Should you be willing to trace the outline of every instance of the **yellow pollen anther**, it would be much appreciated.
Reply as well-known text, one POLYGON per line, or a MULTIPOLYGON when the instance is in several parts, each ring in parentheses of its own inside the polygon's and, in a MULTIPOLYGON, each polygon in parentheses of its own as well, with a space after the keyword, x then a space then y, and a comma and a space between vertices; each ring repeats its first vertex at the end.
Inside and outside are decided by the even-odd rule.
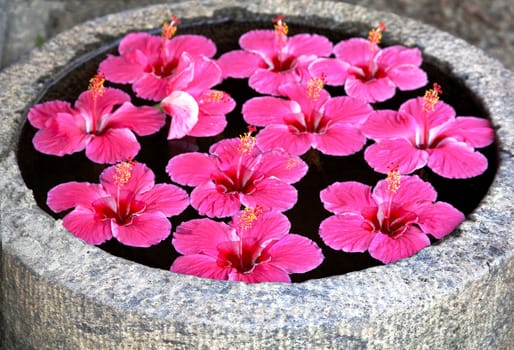
POLYGON ((292 158, 288 158, 286 165, 286 170, 294 169, 297 165, 301 163, 301 161, 297 158, 296 158, 290 157, 292 158))
POLYGON ((435 109, 435 105, 438 101, 439 99, 439 95, 442 94, 442 89, 440 85, 436 83, 434 83, 432 89, 426 90, 425 94, 423 97, 423 108, 425 112, 433 111, 435 109))
POLYGON ((170 22, 165 22, 162 27, 161 36, 166 39, 171 39, 175 34, 177 30, 177 25, 181 23, 180 22, 177 18, 177 17, 173 15, 170 22))
POLYGON ((255 146, 256 140, 254 136, 252 136, 252 133, 256 131, 256 130, 255 126, 248 126, 248 132, 247 132, 240 136, 240 141, 238 149, 239 152, 243 154, 248 154, 252 152, 255 146))
POLYGON ((379 22, 378 27, 370 30, 368 35, 368 39, 372 44, 377 45, 381 42, 382 38, 382 34, 387 28, 383 22, 379 22))
POLYGON ((216 90, 210 90, 205 96, 206 103, 207 102, 213 102, 217 103, 221 101, 225 100, 226 96, 225 92, 216 90))
POLYGON ((90 79, 88 89, 92 91, 94 97, 103 95, 104 89, 105 76, 100 72, 92 78, 90 79))
POLYGON ((134 163, 135 162, 130 161, 127 161, 119 163, 116 166, 115 173, 113 176, 116 185, 121 186, 125 185, 130 180, 134 163))
POLYGON ((401 180, 401 176, 398 167, 396 167, 392 169, 387 173, 387 178, 386 180, 388 183, 387 189, 391 192, 396 193, 400 186, 401 180))
POLYGON ((321 77, 313 77, 308 80, 306 87, 308 96, 314 101, 317 101, 320 95, 320 91, 323 89, 326 76, 325 74, 322 74, 321 77))
POLYGON ((282 20, 286 17, 282 15, 280 15, 273 19, 275 33, 278 36, 284 36, 288 34, 288 27, 285 21, 282 20))
POLYGON ((257 220, 258 216, 262 214, 264 212, 263 208, 259 205, 258 205, 254 208, 246 207, 241 213, 239 217, 238 226, 240 230, 246 230, 250 229, 253 225, 254 221, 257 220))

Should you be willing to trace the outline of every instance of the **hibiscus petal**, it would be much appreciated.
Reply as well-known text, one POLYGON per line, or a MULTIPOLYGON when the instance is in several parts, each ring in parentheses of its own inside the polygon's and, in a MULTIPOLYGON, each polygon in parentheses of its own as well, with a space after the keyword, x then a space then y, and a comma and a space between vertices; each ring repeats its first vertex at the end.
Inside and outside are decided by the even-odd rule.
POLYGON ((340 250, 347 252, 363 252, 367 250, 376 233, 370 231, 369 226, 363 218, 359 215, 335 215, 329 217, 321 222, 319 229, 319 233, 325 244, 333 249, 340 250))
POLYGON ((217 259, 214 257, 208 256, 201 254, 193 254, 190 255, 179 257, 174 261, 170 269, 171 272, 190 275, 219 280, 227 280, 230 269, 220 267, 217 263, 217 259))
POLYGON ((177 252, 184 255, 199 254, 205 254, 216 258, 218 254, 217 246, 221 243, 231 241, 237 238, 234 229, 222 222, 218 222, 205 218, 200 219, 195 219, 181 223, 177 228, 173 236, 172 243, 177 252))
POLYGON ((272 245, 268 252, 272 258, 271 264, 289 273, 304 273, 313 269, 320 265, 323 260, 323 255, 320 248, 311 240, 299 235, 293 234, 289 234, 272 245))
POLYGON ((363 209, 370 208, 376 208, 377 205, 371 196, 371 187, 361 183, 353 181, 349 181, 345 182, 336 182, 326 188, 320 192, 320 198, 324 205, 325 209, 336 214, 349 213, 360 214, 363 209))
POLYGON ((393 81, 396 86, 402 90, 414 90, 427 84, 427 75, 423 70, 419 68, 422 62, 421 50, 414 48, 407 48, 400 46, 393 46, 381 50, 380 54, 377 57, 377 63, 381 66, 386 68, 387 76, 393 81))
POLYGON ((112 238, 111 227, 110 220, 98 221, 95 218, 95 212, 91 210, 79 206, 63 218, 63 226, 75 236, 92 245, 98 245, 112 238))
POLYGON ((106 128, 128 128, 135 132, 137 135, 144 136, 152 134, 158 131, 165 123, 165 115, 155 108, 148 106, 136 107, 129 102, 126 102, 121 106, 112 114, 109 117, 107 123, 103 126, 106 128))
POLYGON ((424 150, 418 149, 404 139, 396 139, 392 140, 383 140, 367 147, 364 154, 364 157, 366 161, 375 171, 386 174, 393 167, 398 166, 401 174, 407 174, 424 166, 428 160, 428 153, 424 150))
POLYGON ((198 121, 189 132, 188 135, 195 137, 202 137, 215 136, 223 132, 227 124, 227 121, 225 115, 216 115, 206 114, 201 111, 199 111, 198 121))
POLYGON ((356 124, 360 124, 364 123, 373 111, 373 109, 368 103, 352 98, 344 96, 331 98, 325 105, 325 116, 334 122, 340 122, 356 124))
POLYGON ((211 88, 211 87, 220 83, 222 79, 222 72, 220 67, 212 60, 204 56, 193 56, 192 60, 194 67, 194 76, 190 83, 187 86, 187 92, 194 96, 200 94, 204 91, 211 88))
POLYGON ((280 95, 278 88, 282 85, 289 83, 293 83, 300 82, 301 79, 299 75, 294 72, 294 70, 283 71, 281 72, 276 72, 266 69, 261 68, 257 68, 251 76, 248 83, 250 87, 261 94, 280 95))
POLYGON ((247 195, 241 195, 241 201, 245 206, 252 207, 259 205, 266 210, 268 209, 280 211, 284 211, 293 207, 297 200, 297 191, 293 186, 274 178, 267 178, 255 184, 255 191, 247 195))
POLYGON ((385 101, 394 96, 396 88, 392 81, 387 78, 379 78, 367 81, 363 81, 350 75, 345 82, 345 91, 349 96, 360 99, 364 101, 372 103, 385 101))
POLYGON ((372 257, 386 264, 395 262, 401 259, 409 257, 415 254, 425 247, 430 245, 430 241, 427 236, 416 227, 411 226, 398 238, 394 239, 384 234, 377 234, 371 243, 369 248, 369 252, 372 257))
POLYGON ((455 208, 451 204, 444 202, 438 202, 436 203, 424 203, 419 205, 418 212, 418 224, 425 233, 429 234, 438 239, 442 238, 450 233, 459 225, 463 222, 465 218, 464 214, 455 208))
POLYGON ((217 62, 221 69, 224 78, 228 77, 239 78, 247 78, 259 67, 264 67, 266 66, 262 58, 258 55, 254 53, 241 50, 236 50, 225 53, 217 60, 217 62))
POLYGON ((361 38, 355 38, 351 39, 342 41, 335 45, 333 51, 336 57, 354 66, 366 66, 373 58, 375 54, 374 50, 370 50, 370 43, 368 40, 361 38))
POLYGON ((218 192, 213 182, 207 182, 196 187, 191 194, 191 205, 197 210, 200 215, 205 215, 211 217, 226 217, 235 215, 241 209, 241 203, 237 194, 223 193, 218 192))
POLYGON ((270 124, 279 124, 283 123, 283 118, 288 115, 294 112, 298 113, 300 110, 298 104, 281 98, 265 96, 266 97, 256 97, 249 100, 244 103, 242 109, 243 118, 249 125, 266 126, 270 124))
POLYGON ((132 83, 138 80, 141 76, 145 74, 145 69, 147 58, 142 52, 136 50, 126 55, 130 57, 108 55, 106 59, 99 64, 99 71, 103 73, 106 79, 111 82, 124 84, 128 83, 132 83))
POLYGON ((289 54, 295 56, 307 55, 324 56, 329 56, 332 52, 332 43, 325 37, 321 35, 311 34, 298 34, 288 38, 287 46, 289 54))
POLYGON ((140 146, 134 134, 128 129, 107 129, 103 134, 95 136, 87 146, 86 149, 86 156, 92 161, 98 163, 107 163, 111 164, 129 159, 133 159, 140 150, 140 146))
POLYGON ((432 149, 430 155, 427 166, 440 176, 447 178, 461 178, 459 179, 470 178, 481 174, 488 168, 488 161, 486 157, 479 152, 475 151, 472 147, 463 142, 457 142, 448 138, 436 148, 432 149))
POLYGON ((399 113, 405 113, 412 117, 420 128, 424 126, 425 118, 427 118, 429 130, 455 119, 455 110, 449 105, 441 101, 437 102, 434 106, 434 110, 426 112, 424 108, 424 101, 422 97, 417 98, 408 100, 401 105, 399 109, 399 113))
POLYGON ((95 97, 91 89, 81 93, 75 104, 76 108, 82 111, 82 114, 87 115, 91 119, 93 115, 102 116, 110 114, 114 107, 130 101, 130 96, 126 93, 118 89, 106 87, 101 95, 95 97), (96 106, 96 112, 92 111, 96 106), (93 101, 96 97, 96 102, 93 101))
POLYGON ((184 137, 194 126, 198 120, 199 109, 198 104, 194 98, 189 93, 182 91, 174 91, 161 102, 162 109, 169 115, 172 116, 171 123, 167 139, 176 139, 184 137))
POLYGON ((324 134, 314 134, 313 137, 314 138, 313 147, 318 149, 323 153, 328 155, 343 156, 349 155, 357 152, 362 149, 366 142, 366 138, 359 130, 359 129, 349 124, 332 124, 327 129, 324 134))
POLYGON ((440 130, 439 135, 441 137, 453 137, 459 141, 463 141, 473 147, 480 148, 490 145, 494 140, 494 131, 489 120, 483 118, 471 117, 457 117, 455 120, 447 124, 440 130))
POLYGON ((390 80, 401 90, 413 90, 421 87, 427 84, 428 81, 427 74, 420 68, 408 65, 400 65, 402 66, 397 66, 387 71, 387 75, 390 80))
POLYGON ((160 101, 168 95, 168 89, 169 81, 160 77, 148 73, 144 73, 138 80, 133 83, 132 88, 138 97, 149 100, 154 101, 160 101))
POLYGON ((77 206, 90 207, 93 202, 98 199, 107 196, 107 194, 100 185, 83 182, 66 182, 68 183, 63 183, 52 188, 47 195, 47 204, 51 210, 57 213, 77 206))
POLYGON ((365 123, 362 125, 361 130, 364 135, 375 140, 379 140, 397 138, 408 138, 415 134, 417 126, 413 118, 411 118, 408 114, 402 113, 398 113, 392 110, 378 110, 371 113, 365 123))
POLYGON ((295 183, 305 176, 308 170, 308 165, 299 157, 292 156, 287 153, 275 149, 271 151, 263 154, 258 170, 261 173, 266 177, 275 177, 286 183, 295 183))
MULTIPOLYGON (((284 214, 273 211, 265 212, 257 216, 256 220, 252 222, 250 227, 243 232, 245 240, 254 239, 262 243, 263 242, 271 240, 278 240, 288 235, 291 225, 288 219, 284 214)), ((236 221, 237 218, 233 219, 236 221)), ((237 222, 235 224, 237 227, 237 222)))
MULTIPOLYGON (((427 202, 431 203, 437 199, 437 193, 430 183, 422 180, 416 175, 412 176, 402 176, 400 179, 400 184, 398 189, 394 195, 394 202, 400 204, 405 210, 414 212, 419 215, 418 203, 422 202, 427 202)), ((373 191, 373 197, 377 199, 381 202, 388 201, 391 192, 388 188, 389 184, 387 180, 382 180, 378 182, 373 191)))
POLYGON ((257 134, 256 139, 257 145, 263 150, 271 150, 278 148, 295 155, 302 155, 310 149, 312 142, 312 135, 307 133, 297 134, 292 134, 287 125, 272 124, 263 129, 257 134))
POLYGON ((160 52, 161 42, 161 38, 157 36, 150 34, 146 32, 136 32, 134 33, 130 33, 125 36, 120 43, 118 50, 121 55, 126 55, 136 50, 140 51, 146 56, 158 55, 160 52))
POLYGON ((159 211, 168 217, 177 215, 184 211, 189 204, 189 198, 187 192, 176 186, 169 184, 157 184, 150 190, 141 194, 137 199, 146 202, 145 212, 159 211))
POLYGON ((113 221, 111 226, 113 235, 118 241, 128 246, 141 247, 148 247, 156 244, 168 237, 171 230, 171 223, 162 213, 158 212, 149 213, 145 212, 142 214, 134 217, 131 224, 127 225, 118 225, 113 221))
MULTIPOLYGON (((154 187, 155 176, 152 170, 142 163, 134 162, 130 170, 130 175, 127 182, 123 186, 124 190, 137 194, 148 191, 154 187)), ((100 174, 100 182, 103 188, 109 193, 113 195, 117 194, 120 186, 116 180, 120 175, 119 174, 118 164, 107 168, 100 174)))
POLYGON ((239 42, 240 46, 247 51, 258 53, 261 57, 269 59, 274 56, 275 52, 275 32, 272 30, 253 30, 244 34, 240 37, 239 42))
POLYGON ((332 86, 339 86, 344 84, 346 80, 347 76, 347 71, 349 67, 348 63, 345 62, 339 59, 327 58, 318 58, 311 63, 308 68, 310 75, 314 77, 318 77, 325 76, 324 83, 332 86))
POLYGON ((214 158, 206 154, 194 152, 181 154, 170 159, 166 167, 166 171, 173 181, 183 185, 192 186, 197 186, 210 180, 212 174, 217 170, 214 158))
POLYGON ((224 115, 231 112, 235 108, 236 104, 235 100, 228 94, 222 91, 216 90, 207 90, 202 93, 198 99, 199 107, 201 113, 209 115, 224 115))
POLYGON ((277 267, 272 264, 260 264, 255 267, 250 273, 240 273, 234 269, 229 275, 229 280, 234 281, 239 281, 249 283, 274 282, 282 282, 287 283, 291 281, 289 275, 283 270, 277 267))
POLYGON ((28 115, 28 119, 32 126, 39 129, 43 128, 49 119, 56 117, 58 113, 74 114, 74 110, 68 102, 56 100, 57 101, 50 101, 40 104, 36 105, 29 109, 28 115))
POLYGON ((216 46, 214 42, 210 39, 202 35, 184 34, 173 37, 171 40, 167 41, 167 51, 173 53, 174 57, 178 57, 184 52, 193 55, 203 55, 210 58, 214 56, 216 52, 216 46))

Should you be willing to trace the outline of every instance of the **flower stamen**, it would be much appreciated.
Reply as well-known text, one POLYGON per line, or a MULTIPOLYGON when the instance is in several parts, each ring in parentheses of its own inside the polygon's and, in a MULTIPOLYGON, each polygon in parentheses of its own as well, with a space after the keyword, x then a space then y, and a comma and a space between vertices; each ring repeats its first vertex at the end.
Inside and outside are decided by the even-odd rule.
POLYGON ((382 38, 382 33, 387 29, 386 25, 382 22, 380 21, 377 28, 372 28, 369 32, 368 36, 368 40, 372 43, 372 47, 377 45, 381 42, 382 38))
POLYGON ((255 208, 247 207, 243 210, 239 216, 238 221, 238 227, 240 231, 242 230, 246 230, 250 229, 255 221, 264 211, 263 207, 259 205, 258 204, 255 208))
POLYGON ((256 140, 254 136, 252 136, 252 133, 256 131, 256 127, 249 124, 248 128, 248 132, 247 132, 242 135, 240 135, 240 141, 239 145, 238 150, 241 154, 248 154, 252 152, 255 146, 256 142, 256 140))
POLYGON ((89 83, 88 90, 92 91, 93 97, 95 100, 97 96, 102 96, 104 91, 104 87, 105 77, 102 72, 98 72, 95 76, 90 79, 89 83))
POLYGON ((399 170, 397 166, 388 171, 386 180, 388 184, 387 188, 390 192, 395 193, 396 193, 400 186, 401 180, 401 176, 399 170))
POLYGON ((173 15, 171 18, 170 22, 165 22, 162 27, 161 34, 162 37, 167 40, 171 39, 175 34, 177 30, 177 25, 181 23, 180 22, 177 17, 178 16, 173 15))
POLYGON ((311 100, 316 101, 317 101, 320 95, 320 91, 323 89, 326 77, 326 76, 323 72, 320 77, 314 77, 310 78, 306 85, 307 93, 307 94, 311 100))
POLYGON ((438 101, 439 99, 439 95, 442 94, 442 89, 440 85, 434 82, 433 87, 433 88, 425 91, 425 95, 423 97, 423 108, 425 112, 429 112, 434 110, 435 109, 435 105, 438 101))
POLYGON ((115 169, 115 173, 113 176, 115 183, 118 187, 121 187, 128 183, 130 179, 132 174, 132 170, 134 166, 134 162, 130 160, 129 161, 125 161, 117 164, 115 169))

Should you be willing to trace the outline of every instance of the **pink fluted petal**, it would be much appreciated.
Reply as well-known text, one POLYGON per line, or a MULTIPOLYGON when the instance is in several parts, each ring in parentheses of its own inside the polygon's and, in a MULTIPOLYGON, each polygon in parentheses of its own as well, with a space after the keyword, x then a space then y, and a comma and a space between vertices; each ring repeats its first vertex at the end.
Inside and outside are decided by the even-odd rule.
POLYGON ((384 140, 369 146, 365 149, 364 157, 366 161, 375 171, 385 174, 393 168, 398 167, 401 174, 407 174, 426 165, 429 158, 428 153, 424 150, 417 149, 405 139, 396 139, 392 140, 384 140))
POLYGON ((206 90, 198 97, 198 101, 200 112, 207 115, 224 115, 234 110, 236 103, 234 99, 228 94, 222 91, 218 90, 206 90), (220 98, 216 97, 221 94, 220 98))
POLYGON ((256 68, 261 67, 266 67, 264 60, 257 54, 241 50, 236 50, 225 53, 216 61, 222 70, 223 77, 243 78, 247 78, 254 72, 256 68))
MULTIPOLYGON (((416 175, 411 176, 402 176, 400 180, 400 185, 397 191, 394 195, 394 202, 402 206, 403 209, 414 212, 418 215, 419 211, 418 205, 423 202, 433 203, 437 197, 437 192, 430 183, 422 180, 416 175)), ((390 195, 390 191, 388 188, 389 183, 385 179, 378 182, 373 191, 373 197, 377 199, 378 202, 384 203, 388 201, 390 195)))
POLYGON ((417 67, 408 65, 400 65, 388 70, 387 75, 392 82, 401 90, 413 90, 422 87, 426 85, 428 81, 427 74, 421 69, 417 67))
POLYGON ((100 198, 107 196, 107 194, 98 184, 94 184, 83 182, 67 182, 54 187, 47 193, 47 204, 51 210, 57 213, 80 205, 80 206, 89 207, 91 203, 100 198))
POLYGON ((148 213, 144 212, 143 214, 134 217, 132 223, 128 225, 118 225, 113 222, 112 227, 113 236, 120 242, 128 246, 141 247, 148 247, 156 244, 168 237, 171 230, 171 223, 161 212, 148 213))
POLYGON ((241 204, 237 194, 223 193, 218 192, 213 182, 208 182, 198 186, 191 192, 191 205, 197 210, 200 215, 205 215, 211 217, 225 217, 232 216, 240 210, 241 204))
POLYGON ((368 40, 360 38, 354 38, 348 40, 342 41, 335 45, 333 51, 336 57, 352 65, 360 66, 361 65, 367 65, 375 55, 374 51, 370 49, 370 43, 368 40))
POLYGON ((173 181, 183 185, 192 186, 197 186, 210 180, 211 176, 217 169, 215 160, 213 157, 202 153, 192 152, 190 153, 180 154, 170 159, 166 167, 166 171, 173 181))
MULTIPOLYGON (((259 215, 255 221, 253 221, 251 227, 247 229, 243 232, 239 232, 239 235, 243 235, 245 239, 249 240, 251 238, 262 243, 271 240, 279 240, 287 236, 291 227, 291 225, 288 219, 284 214, 274 211, 268 211, 270 212, 265 212, 259 215)), ((237 216, 234 220, 233 225, 237 227, 237 216)))
POLYGON ((257 53, 263 57, 270 58, 275 54, 275 32, 272 30, 252 30, 242 35, 239 40, 239 44, 244 50, 257 53))
POLYGON ((415 135, 417 126, 414 120, 410 115, 403 113, 398 113, 392 110, 379 110, 372 112, 361 128, 362 133, 373 140, 377 140, 399 138, 407 138, 413 135, 415 135))
POLYGON ((357 99, 344 96, 331 98, 325 105, 325 111, 324 115, 331 120, 335 122, 350 123, 356 127, 366 121, 373 111, 373 108, 369 104, 357 99))
POLYGON ((459 225, 463 222, 465 218, 464 214, 448 203, 444 202, 437 202, 435 203, 426 203, 420 206, 418 213, 419 222, 417 223, 425 233, 429 234, 438 239, 439 239, 449 234, 459 225))
POLYGON ((249 82, 249 86, 253 89, 262 94, 280 95, 278 88, 282 85, 289 83, 295 83, 300 81, 300 76, 293 71, 295 70, 291 70, 280 72, 274 72, 270 70, 266 69, 258 68, 250 77, 249 82))
POLYGON ((86 147, 86 156, 92 161, 96 163, 107 163, 111 164, 129 159, 134 159, 140 149, 140 146, 134 134, 128 129, 108 129, 103 134, 95 136, 86 147))
POLYGON ((298 104, 281 98, 266 96, 264 97, 256 97, 249 100, 244 103, 242 109, 243 117, 248 124, 259 126, 266 126, 270 124, 279 124, 283 123, 283 118, 288 115, 294 112, 299 114, 301 111, 298 104))
POLYGON ((210 58, 214 56, 216 52, 216 46, 212 40, 202 35, 183 34, 181 35, 177 35, 167 42, 167 47, 168 51, 173 53, 175 57, 179 57, 184 51, 192 55, 203 55, 210 58))
POLYGON ((191 95, 195 96, 199 95, 206 90, 220 83, 222 79, 222 72, 220 67, 212 60, 204 56, 193 56, 192 60, 194 67, 194 77, 187 86, 187 90, 191 95))
POLYGON ((32 126, 39 129, 43 128, 49 119, 56 117, 58 113, 74 114, 74 110, 68 102, 56 100, 57 101, 50 101, 40 104, 38 104, 31 108, 28 113, 28 119, 32 126))
POLYGON ((351 76, 347 78, 345 85, 345 91, 349 96, 360 99, 367 102, 381 102, 389 99, 394 96, 396 87, 389 78, 383 78, 375 79, 364 82, 354 77, 351 76))
POLYGON ((161 106, 166 113, 172 117, 167 139, 176 139, 184 137, 195 126, 198 121, 199 108, 197 102, 189 93, 182 91, 174 91, 161 102, 161 106))
POLYGON ((384 234, 377 234, 371 243, 369 248, 369 252, 372 257, 386 264, 395 262, 401 259, 409 257, 415 254, 424 248, 430 245, 430 241, 427 236, 416 227, 411 226, 398 238, 394 239, 384 234))
POLYGON ((107 80, 116 83, 126 84, 127 83, 132 83, 138 80, 145 72, 145 68, 148 58, 141 52, 136 50, 127 55, 127 57, 110 55, 103 61, 99 64, 99 69, 105 76, 107 80))
POLYGON ((259 165, 259 171, 266 177, 275 177, 286 183, 295 183, 304 177, 308 170, 308 165, 299 157, 290 155, 276 149, 269 152, 263 153, 262 160, 259 165))
POLYGON ((366 137, 355 127, 349 124, 334 124, 329 127, 324 134, 317 134, 313 135, 314 142, 313 143, 313 147, 319 149, 323 154, 338 156, 346 156, 357 152, 362 149, 366 141, 366 137))
POLYGON ((171 272, 196 276, 206 278, 220 280, 228 280, 228 273, 229 269, 218 266, 216 257, 209 256, 202 254, 193 254, 190 255, 178 257, 173 263, 170 269, 171 272))
POLYGON ((172 243, 177 252, 184 255, 199 254, 209 255, 213 257, 217 257, 218 253, 217 247, 219 244, 237 239, 234 229, 222 222, 218 222, 205 218, 200 219, 194 219, 180 224, 173 235, 172 243))
POLYGON ((168 95, 168 87, 169 83, 167 79, 160 78, 152 74, 145 73, 142 77, 133 83, 132 87, 137 96, 141 98, 153 101, 160 101, 168 95))
POLYGON ((459 141, 463 141, 473 147, 480 148, 490 145, 494 140, 495 135, 489 120, 475 117, 457 117, 455 120, 445 125, 439 133, 442 136, 451 137, 455 138, 459 141))
POLYGON ((227 121, 225 115, 214 115, 206 114, 201 111, 199 113, 198 121, 188 133, 188 135, 195 137, 200 137, 215 136, 223 132, 227 124, 227 121))
POLYGON ((266 210, 268 209, 280 211, 284 211, 292 208, 297 200, 297 191, 293 186, 274 178, 267 178, 256 184, 256 188, 253 193, 246 195, 242 195, 241 201, 245 206, 252 207, 259 205, 266 210))
POLYGON ((345 182, 336 182, 326 188, 320 192, 320 197, 326 210, 336 214, 351 213, 360 215, 361 211, 366 208, 375 208, 377 205, 371 196, 371 187, 361 183, 353 181, 349 181, 345 182))
MULTIPOLYGON (((130 96, 126 93, 121 90, 113 88, 106 87, 101 95, 97 97, 96 104, 96 115, 101 116, 111 113, 114 107, 130 101, 130 96)), ((89 90, 81 93, 79 97, 75 103, 75 107, 83 112, 83 114, 89 115, 92 119, 94 102, 93 95, 92 91, 89 90)))
POLYGON ((342 250, 346 252, 362 252, 366 251, 376 234, 368 229, 364 219, 359 215, 333 215, 321 222, 319 229, 319 233, 325 244, 336 250, 342 250))
POLYGON ((157 184, 150 190, 141 194, 137 199, 146 202, 145 212, 150 212, 157 211, 161 212, 168 217, 177 215, 184 211, 189 204, 189 198, 186 191, 174 185, 168 184, 157 184))
POLYGON ((60 113, 56 117, 49 120, 44 128, 39 130, 34 136, 32 141, 35 149, 42 153, 60 156, 77 152, 83 150, 94 136, 84 132, 85 127, 84 121, 79 115, 75 115, 60 113))
POLYGON ((144 136, 152 134, 158 131, 165 124, 166 118, 164 114, 154 107, 146 106, 136 107, 129 102, 126 102, 121 106, 112 114, 111 114, 105 127, 120 128, 128 128, 135 132, 137 135, 144 136))
POLYGON ((167 82, 166 95, 170 94, 174 91, 183 90, 187 90, 187 87, 192 83, 195 78, 195 72, 194 57, 186 52, 183 52, 179 58, 175 68, 173 74, 165 78, 167 82))
POLYGON ((279 282, 288 283, 291 281, 289 275, 283 270, 273 265, 273 264, 266 263, 255 266, 251 273, 239 273, 237 270, 233 269, 229 276, 229 280, 233 281, 237 281, 249 283, 274 282, 279 282))
POLYGON ((347 72, 349 64, 339 59, 329 58, 320 58, 315 60, 310 64, 308 68, 310 75, 314 77, 318 77, 325 76, 325 82, 327 85, 336 86, 344 85, 347 77, 347 72))
POLYGON ((409 48, 398 45, 387 47, 381 50, 377 57, 377 62, 385 66, 390 66, 392 67, 404 65, 419 66, 422 64, 422 56, 421 51, 417 48, 409 48))
POLYGON ((146 56, 158 55, 160 49, 161 41, 160 37, 144 32, 136 32, 134 33, 130 33, 125 36, 120 43, 118 50, 121 55, 126 55, 136 50, 140 51, 146 56))
POLYGON ((436 148, 431 150, 430 157, 428 161, 428 167, 430 168, 439 175, 446 178, 457 178, 461 179, 474 177, 483 173, 488 168, 488 161, 486 157, 479 152, 474 150, 472 147, 462 142, 457 142, 450 139, 447 139, 436 148))
POLYGON ((286 125, 272 124, 259 132, 256 137, 258 146, 263 150, 271 150, 277 148, 279 148, 294 155, 302 155, 310 149, 312 142, 312 135, 305 133, 296 135, 290 132, 289 127, 286 125))
POLYGON ((332 51, 332 43, 325 37, 320 35, 312 34, 298 34, 288 38, 288 41, 287 45, 289 54, 295 56, 307 55, 324 56, 329 56, 332 51))
MULTIPOLYGON (((142 163, 134 162, 130 172, 130 176, 127 183, 123 185, 123 189, 137 194, 151 190, 154 186, 155 182, 155 176, 152 170, 142 163)), ((103 188, 109 193, 114 196, 118 193, 118 184, 116 183, 116 179, 119 175, 116 174, 117 170, 117 165, 113 165, 105 169, 100 175, 100 182, 103 188)))
POLYGON ((323 260, 323 255, 320 248, 312 241, 302 236, 294 234, 289 234, 271 246, 268 252, 272 257, 272 264, 288 273, 304 273, 313 269, 320 265, 323 260))
POLYGON ((281 85, 277 88, 281 96, 286 96, 291 100, 291 106, 292 112, 300 114, 300 113, 311 114, 312 111, 322 111, 324 105, 326 104, 330 97, 329 93, 323 89, 318 92, 319 95, 315 101, 309 96, 306 86, 306 84, 298 83, 289 83, 281 85), (301 106, 299 111, 297 105, 301 106))
POLYGON ((110 220, 100 221, 96 221, 94 212, 83 207, 78 207, 63 218, 63 226, 75 236, 92 245, 98 245, 112 238, 111 227, 110 220))
POLYGON ((455 110, 449 105, 441 101, 437 102, 434 107, 434 111, 425 112, 423 106, 423 100, 422 96, 417 98, 408 100, 401 105, 399 109, 399 113, 405 113, 414 118, 414 119, 419 126, 420 127, 424 125, 425 117, 426 114, 428 121, 428 127, 433 128, 437 126, 440 126, 454 119, 455 117, 455 110))

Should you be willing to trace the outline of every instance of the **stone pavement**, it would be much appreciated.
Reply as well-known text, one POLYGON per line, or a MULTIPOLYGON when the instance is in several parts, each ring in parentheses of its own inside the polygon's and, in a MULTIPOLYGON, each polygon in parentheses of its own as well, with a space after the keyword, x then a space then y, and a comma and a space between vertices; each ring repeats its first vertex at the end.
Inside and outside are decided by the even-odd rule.
MULTIPOLYGON (((347 2, 414 18, 453 34, 484 50, 490 55, 501 61, 508 68, 514 71, 514 3, 510 0, 399 0, 395 1, 383 0, 348 0, 347 2)), ((56 34, 84 21, 103 15, 141 6, 166 2, 161 0, 0 0, 0 69, 16 61, 33 48, 56 34)))

